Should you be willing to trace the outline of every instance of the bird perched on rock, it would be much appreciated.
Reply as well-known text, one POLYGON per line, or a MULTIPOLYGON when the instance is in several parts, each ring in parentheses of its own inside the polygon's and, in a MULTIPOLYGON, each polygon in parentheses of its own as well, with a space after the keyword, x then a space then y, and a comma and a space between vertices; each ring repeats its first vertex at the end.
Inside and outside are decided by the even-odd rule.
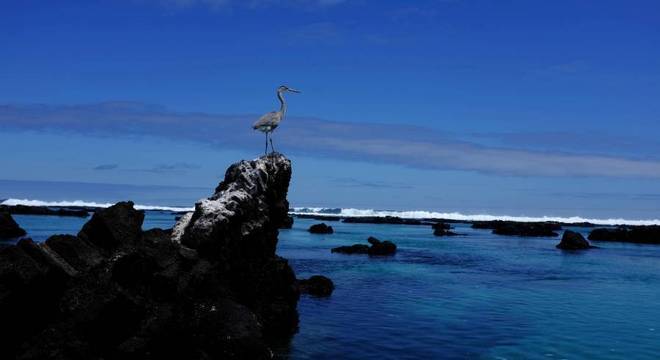
POLYGON ((284 95, 285 92, 301 93, 300 91, 292 89, 284 85, 277 88, 277 96, 281 104, 279 111, 273 111, 265 114, 253 125, 253 129, 263 132, 266 136, 266 144, 265 153, 267 153, 268 147, 269 141, 273 152, 275 152, 272 141, 272 133, 283 119, 285 115, 287 107, 284 95))

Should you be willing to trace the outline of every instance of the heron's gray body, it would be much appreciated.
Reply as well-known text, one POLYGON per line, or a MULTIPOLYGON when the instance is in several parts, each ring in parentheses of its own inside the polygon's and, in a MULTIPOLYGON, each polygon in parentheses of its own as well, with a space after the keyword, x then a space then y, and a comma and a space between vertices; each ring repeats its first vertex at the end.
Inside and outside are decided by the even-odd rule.
POLYGON ((267 133, 271 132, 277 128, 280 122, 284 116, 283 112, 279 111, 274 111, 268 113, 264 115, 253 125, 253 129, 263 132, 267 133))
MULTIPOLYGON (((281 105, 279 110, 270 112, 265 114, 258 120, 253 124, 253 129, 260 131, 266 134, 266 153, 270 134, 277 128, 285 116, 287 107, 286 102, 284 98, 283 93, 287 91, 299 93, 299 91, 291 89, 285 86, 280 86, 277 90, 277 96, 279 100, 281 105)), ((272 148, 272 136, 270 139, 271 146, 272 148)), ((273 147, 273 152, 275 151, 273 147)))

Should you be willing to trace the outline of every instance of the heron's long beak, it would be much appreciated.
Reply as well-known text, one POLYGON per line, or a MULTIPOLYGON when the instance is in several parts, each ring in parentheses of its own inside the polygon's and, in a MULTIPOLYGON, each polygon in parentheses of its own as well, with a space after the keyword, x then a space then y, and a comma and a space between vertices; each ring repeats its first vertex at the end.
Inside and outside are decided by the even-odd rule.
POLYGON ((301 93, 301 91, 289 88, 288 91, 296 93, 301 93))

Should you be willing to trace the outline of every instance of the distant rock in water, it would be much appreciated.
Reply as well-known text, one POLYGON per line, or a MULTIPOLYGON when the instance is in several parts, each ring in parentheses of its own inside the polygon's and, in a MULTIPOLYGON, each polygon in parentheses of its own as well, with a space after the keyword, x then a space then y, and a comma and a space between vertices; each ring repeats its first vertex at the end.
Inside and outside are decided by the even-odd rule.
POLYGON ((443 222, 439 222, 432 225, 432 229, 434 230, 434 235, 437 236, 456 236, 460 234, 458 234, 450 230, 451 226, 450 225, 443 222))
POLYGON ((302 279, 297 281, 300 292, 314 296, 321 297, 326 297, 331 295, 334 289, 334 285, 331 279, 324 276, 319 275, 315 275, 307 279, 302 279))
POLYGON ((577 250, 588 249, 592 247, 588 241, 579 233, 570 230, 566 230, 563 235, 560 243, 556 245, 556 248, 564 250, 577 250))
POLYGON ((292 216, 288 215, 287 215, 286 219, 285 217, 280 228, 283 229, 290 229, 292 228, 294 223, 294 219, 292 216))
POLYGON ((368 254, 373 256, 394 255, 397 248, 395 244, 390 241, 384 240, 386 241, 381 241, 374 237, 368 237, 368 242, 372 245, 369 249, 368 254))
POLYGON ((334 233, 334 229, 330 226, 324 223, 318 223, 320 224, 315 224, 311 226, 308 230, 310 233, 315 234, 332 234, 334 233))
POLYGON ((56 208, 52 208, 44 206, 6 205, 0 205, 0 212, 5 211, 15 215, 35 215, 50 216, 73 217, 88 217, 89 215, 88 211, 83 209, 56 208))
POLYGON ((519 222, 495 220, 497 221, 481 221, 473 222, 472 227, 476 229, 492 229, 493 234, 509 236, 536 237, 554 237, 558 236, 557 231, 562 229, 561 224, 550 222, 519 222))
POLYGON ((599 228, 592 230, 588 238, 593 241, 603 241, 624 242, 650 244, 660 244, 660 226, 655 225, 651 226, 624 226, 612 228, 599 228))
POLYGON ((324 215, 306 214, 295 214, 294 216, 298 218, 302 218, 318 220, 323 221, 339 221, 343 218, 339 216, 328 215, 324 215))
POLYGON ((367 241, 372 245, 368 246, 363 244, 356 244, 349 246, 342 246, 331 249, 331 253, 354 254, 367 254, 371 256, 387 256, 395 254, 397 248, 395 244, 390 241, 381 241, 374 237, 369 237, 367 241))
POLYGON ((347 246, 343 246, 332 248, 331 251, 332 253, 353 254, 368 254, 370 247, 370 246, 363 244, 355 244, 353 245, 347 246))
POLYGON ((107 209, 98 210, 77 235, 56 235, 39 245, 27 239, 0 251, 0 336, 3 340, 0 355, 1 359, 151 359, 162 358, 201 359, 272 359, 271 345, 289 338, 297 329, 299 288, 292 270, 286 261, 275 254, 278 230, 287 215, 288 203, 286 199, 291 172, 290 161, 279 154, 233 164, 213 196, 197 204, 195 212, 184 216, 174 231, 155 229, 142 232, 144 213, 134 209, 132 202, 119 203, 107 209))
POLYGON ((398 217, 388 216, 381 217, 375 216, 370 216, 368 217, 350 217, 343 220, 344 223, 356 223, 379 224, 388 224, 411 225, 424 225, 429 223, 423 222, 421 220, 413 219, 406 219, 398 217))
POLYGON ((4 239, 8 239, 17 238, 26 235, 26 231, 19 226, 8 212, 0 211, 0 240, 4 239))

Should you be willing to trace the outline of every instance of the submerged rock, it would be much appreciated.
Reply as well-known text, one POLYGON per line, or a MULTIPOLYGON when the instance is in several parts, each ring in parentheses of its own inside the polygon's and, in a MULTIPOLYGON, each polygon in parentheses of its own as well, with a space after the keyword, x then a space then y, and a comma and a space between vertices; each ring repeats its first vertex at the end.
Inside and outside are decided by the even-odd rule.
POLYGON ((588 238, 593 241, 607 241, 624 242, 650 244, 660 244, 660 226, 654 225, 650 226, 622 226, 614 228, 599 228, 592 230, 588 238))
POLYGON ((368 254, 369 250, 370 247, 368 245, 360 244, 356 244, 348 246, 343 246, 332 248, 331 251, 332 253, 353 254, 368 254))
POLYGON ((560 243, 556 245, 556 248, 564 250, 577 250, 588 249, 592 247, 586 239, 579 233, 570 230, 566 230, 563 235, 560 243))
POLYGON ((4 344, 0 349, 0 359, 82 359, 119 358, 142 359, 170 358, 201 359, 272 359, 270 347, 276 340, 288 338, 297 328, 299 287, 288 262, 275 254, 278 231, 289 207, 286 198, 291 171, 289 160, 278 154, 232 165, 213 196, 197 205, 194 213, 183 217, 176 231, 154 229, 142 232, 143 213, 134 209, 132 202, 124 202, 96 212, 77 235, 55 235, 41 245, 25 239, 0 251, 0 335, 4 344))
POLYGON ((318 223, 320 224, 315 224, 311 226, 308 230, 310 233, 315 234, 332 234, 334 233, 334 229, 330 226, 324 223, 318 223))
POLYGON ((395 254, 397 248, 395 244, 390 241, 381 241, 374 237, 369 237, 367 241, 371 244, 371 246, 360 244, 356 244, 349 246, 342 246, 330 249, 332 253, 353 254, 367 254, 371 256, 389 256, 395 254))
POLYGON ((307 279, 302 279, 297 281, 301 293, 309 294, 313 296, 322 297, 326 297, 331 295, 334 289, 334 285, 331 279, 324 276, 319 275, 315 275, 307 279))
POLYGON ((441 222, 432 225, 432 227, 434 231, 434 235, 437 236, 456 236, 460 234, 458 234, 450 230, 451 226, 448 224, 441 222))
POLYGON ((0 240, 4 239, 8 239, 17 238, 26 235, 26 232, 19 226, 8 212, 0 212, 0 240))

